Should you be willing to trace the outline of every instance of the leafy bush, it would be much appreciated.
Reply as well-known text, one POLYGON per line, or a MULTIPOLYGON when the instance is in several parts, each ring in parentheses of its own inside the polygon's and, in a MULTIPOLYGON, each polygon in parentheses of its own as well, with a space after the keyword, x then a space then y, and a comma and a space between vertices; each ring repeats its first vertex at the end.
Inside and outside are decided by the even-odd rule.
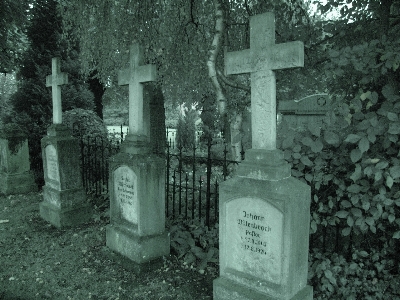
POLYGON ((209 263, 218 263, 218 224, 209 229, 204 223, 204 220, 200 221, 191 220, 189 221, 181 218, 172 221, 169 227, 172 251, 176 254, 178 259, 182 260, 182 264, 190 266, 197 269, 201 273, 203 273, 209 263))
POLYGON ((63 124, 69 127, 75 137, 82 137, 85 139, 90 138, 94 138, 98 137, 106 140, 108 135, 107 129, 103 122, 97 115, 94 111, 77 108, 63 113, 63 124))
POLYGON ((386 250, 382 250, 378 251, 373 249, 369 252, 354 249, 351 259, 347 260, 341 254, 321 253, 318 251, 312 253, 309 271, 310 284, 314 287, 314 299, 363 299, 367 300, 384 299, 390 299, 386 296, 392 291, 393 276, 387 271, 393 268, 393 261, 386 259, 386 250))

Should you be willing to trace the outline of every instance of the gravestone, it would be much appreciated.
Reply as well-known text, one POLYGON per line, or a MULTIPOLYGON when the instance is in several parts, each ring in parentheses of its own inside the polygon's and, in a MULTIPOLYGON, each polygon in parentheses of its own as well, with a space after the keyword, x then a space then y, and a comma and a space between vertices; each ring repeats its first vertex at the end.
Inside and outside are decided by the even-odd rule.
POLYGON ((308 124, 312 123, 316 125, 322 124, 322 121, 328 111, 329 112, 332 108, 332 104, 329 95, 325 94, 318 94, 309 96, 299 101, 280 101, 278 105, 278 110, 282 115, 282 121, 286 122, 287 126, 291 129, 299 131, 303 131, 306 130, 308 124))
POLYGON ((110 175, 109 179, 110 193, 110 223, 107 227, 106 234, 106 243, 109 248, 129 259, 135 271, 140 272, 161 261, 161 257, 169 254, 170 245, 169 236, 165 229, 165 166, 164 159, 152 153, 150 137, 150 104, 149 97, 143 97, 143 87, 142 82, 156 81, 156 69, 154 65, 142 65, 143 53, 138 44, 133 44, 130 49, 130 67, 119 74, 119 85, 129 85, 129 133, 121 146, 121 152, 110 158, 110 175))
POLYGON ((34 179, 34 175, 30 168, 28 140, 21 132, 15 130, 11 131, 0 130, 0 194, 10 195, 11 194, 22 194, 34 191, 37 191, 37 186, 34 179))
POLYGON ((250 17, 250 49, 237 52, 227 52, 225 59, 226 74, 251 73, 252 143, 252 149, 247 151, 245 160, 240 164, 234 177, 221 184, 219 209, 220 217, 220 241, 219 245, 220 255, 220 276, 214 282, 214 299, 302 299, 312 299, 312 287, 307 285, 308 259, 310 187, 292 177, 290 165, 284 160, 282 151, 276 149, 276 99, 274 70, 295 67, 302 67, 304 59, 303 45, 300 41, 275 45, 275 22, 273 12, 250 17))
POLYGON ((46 77, 46 86, 52 87, 53 112, 53 124, 48 127, 47 136, 42 138, 41 143, 43 161, 45 185, 43 187, 43 196, 44 200, 39 204, 41 217, 58 228, 73 226, 87 222, 91 216, 91 209, 86 200, 86 194, 82 182, 82 178, 79 158, 80 149, 78 140, 72 137, 71 133, 68 127, 62 124, 61 90, 60 85, 68 83, 68 79, 67 74, 60 72, 59 58, 52 58, 52 75, 46 77))

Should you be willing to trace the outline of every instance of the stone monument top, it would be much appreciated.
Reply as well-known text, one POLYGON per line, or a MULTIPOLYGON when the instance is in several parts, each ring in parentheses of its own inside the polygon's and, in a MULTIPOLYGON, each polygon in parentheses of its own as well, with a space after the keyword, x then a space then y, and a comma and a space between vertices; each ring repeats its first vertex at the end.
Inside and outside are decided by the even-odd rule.
POLYGON ((62 124, 62 114, 61 93, 61 89, 60 85, 68 84, 68 74, 64 73, 61 73, 60 68, 60 58, 52 58, 52 74, 46 77, 46 87, 52 87, 52 93, 53 115, 53 124, 62 124))
POLYGON ((250 49, 226 53, 225 58, 225 72, 227 75, 232 74, 251 73, 251 96, 252 118, 252 149, 257 149, 276 150, 276 83, 274 70, 297 67, 302 67, 304 64, 304 46, 302 42, 298 41, 279 44, 275 44, 275 19, 272 11, 261 15, 252 16, 250 20, 250 49))
POLYGON ((143 48, 137 43, 133 43, 130 48, 130 55, 129 68, 119 71, 118 78, 118 85, 129 85, 129 135, 142 136, 149 136, 149 128, 145 128, 144 124, 143 105, 143 87, 142 83, 155 81, 157 77, 157 72, 156 65, 152 64, 143 65, 143 48))

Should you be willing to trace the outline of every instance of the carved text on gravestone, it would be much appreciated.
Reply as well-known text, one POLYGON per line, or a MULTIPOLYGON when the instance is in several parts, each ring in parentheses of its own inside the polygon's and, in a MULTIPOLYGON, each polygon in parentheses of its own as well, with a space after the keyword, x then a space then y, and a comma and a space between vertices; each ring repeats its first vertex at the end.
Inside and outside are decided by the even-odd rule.
POLYGON ((273 283, 280 284, 282 275, 283 241, 283 213, 265 200, 254 198, 239 198, 231 201, 226 204, 226 214, 227 218, 226 231, 226 259, 227 267, 273 283))
POLYGON ((48 179, 57 181, 58 182, 60 181, 59 172, 59 166, 58 161, 57 152, 54 146, 52 145, 47 145, 45 149, 46 158, 47 170, 47 175, 48 179))
POLYGON ((121 218, 135 224, 138 222, 137 213, 137 177, 133 170, 127 166, 119 166, 114 172, 114 188, 116 205, 117 205, 120 212, 121 218))

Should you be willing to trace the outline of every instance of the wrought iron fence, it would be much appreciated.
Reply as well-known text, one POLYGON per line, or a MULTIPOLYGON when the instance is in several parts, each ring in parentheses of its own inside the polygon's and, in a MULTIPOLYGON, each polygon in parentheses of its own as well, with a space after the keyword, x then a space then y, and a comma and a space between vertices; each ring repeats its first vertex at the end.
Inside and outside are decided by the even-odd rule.
MULTIPOLYGON (((219 183, 227 178, 232 168, 238 162, 229 160, 226 145, 209 141, 208 145, 187 150, 181 147, 177 149, 172 143, 166 143, 164 152, 155 154, 165 157, 166 167, 166 183, 165 187, 166 195, 166 216, 173 219, 179 216, 192 219, 197 218, 203 218, 208 226, 215 224, 218 220, 218 191, 219 183)), ((108 198, 109 188, 108 184, 109 170, 108 159, 119 152, 120 142, 124 137, 122 130, 115 139, 115 134, 107 139, 96 137, 80 137, 82 179, 86 192, 96 197, 108 198)))

